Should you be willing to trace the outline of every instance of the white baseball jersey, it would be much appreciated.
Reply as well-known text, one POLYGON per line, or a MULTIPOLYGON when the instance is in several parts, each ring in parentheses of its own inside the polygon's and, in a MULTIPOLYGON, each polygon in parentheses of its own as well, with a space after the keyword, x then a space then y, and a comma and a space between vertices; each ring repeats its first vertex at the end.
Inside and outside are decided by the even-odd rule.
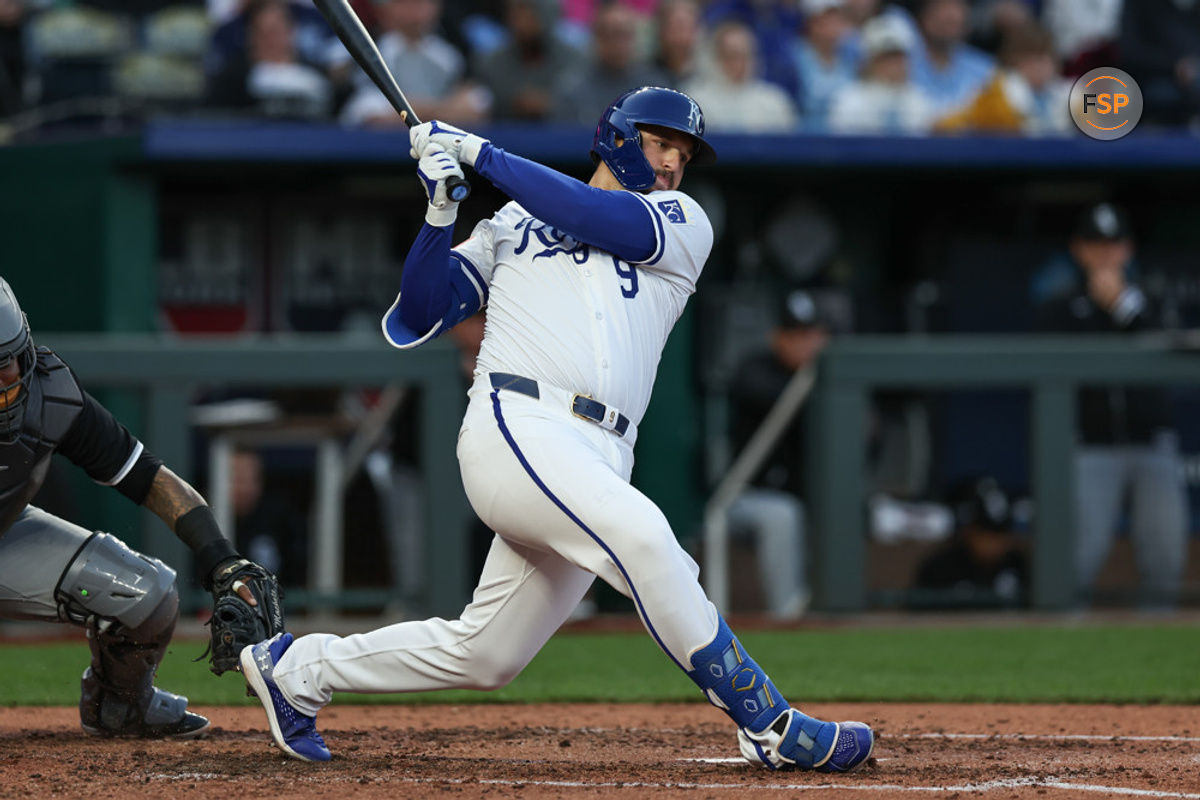
POLYGON ((712 228, 704 211, 687 195, 678 191, 663 191, 637 196, 653 219, 656 233, 655 251, 643 261, 632 263, 573 239, 532 217, 514 200, 476 227, 471 237, 453 251, 476 284, 481 303, 489 308, 486 331, 477 364, 477 372, 508 372, 546 382, 617 407, 636 425, 647 408, 661 351, 695 286, 713 243, 712 228))

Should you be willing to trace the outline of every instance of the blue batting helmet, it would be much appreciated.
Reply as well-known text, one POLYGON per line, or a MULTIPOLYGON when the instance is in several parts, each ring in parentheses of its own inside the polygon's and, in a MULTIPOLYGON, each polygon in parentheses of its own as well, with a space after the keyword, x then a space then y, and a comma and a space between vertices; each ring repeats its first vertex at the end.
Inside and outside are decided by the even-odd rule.
POLYGON ((656 176, 641 148, 641 136, 637 125, 654 125, 689 134, 697 144, 689 165, 704 165, 716 161, 715 151, 704 139, 704 117, 699 105, 689 96, 673 89, 647 86, 629 91, 617 98, 605 111, 598 122, 591 151, 594 162, 603 161, 624 188, 634 191, 643 191, 653 186, 656 176))

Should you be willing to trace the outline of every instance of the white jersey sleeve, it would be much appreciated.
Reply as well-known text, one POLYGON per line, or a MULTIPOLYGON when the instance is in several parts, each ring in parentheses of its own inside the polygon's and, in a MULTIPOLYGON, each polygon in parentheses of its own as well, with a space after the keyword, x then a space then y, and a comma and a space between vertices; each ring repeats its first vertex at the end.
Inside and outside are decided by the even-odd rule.
POLYGON ((488 301, 489 287, 495 267, 495 232, 497 223, 510 211, 511 203, 498 212, 491 218, 480 221, 475 227, 469 237, 451 250, 451 258, 457 262, 463 274, 478 293, 480 308, 486 307, 488 301))
POLYGON ((404 324, 399 312, 400 298, 399 294, 381 320, 382 333, 389 344, 400 349, 413 349, 438 336, 488 304, 489 286, 495 267, 494 249, 495 221, 501 217, 503 209, 492 218, 479 222, 468 239, 450 251, 449 276, 452 292, 458 299, 458 305, 448 309, 445 316, 426 331, 413 331, 404 324))
POLYGON ((672 278, 681 279, 690 289, 694 287, 713 246, 713 230, 705 212, 691 197, 680 191, 655 191, 646 195, 630 192, 643 203, 652 219, 656 237, 654 250, 646 259, 629 262, 641 268, 661 273, 672 278))

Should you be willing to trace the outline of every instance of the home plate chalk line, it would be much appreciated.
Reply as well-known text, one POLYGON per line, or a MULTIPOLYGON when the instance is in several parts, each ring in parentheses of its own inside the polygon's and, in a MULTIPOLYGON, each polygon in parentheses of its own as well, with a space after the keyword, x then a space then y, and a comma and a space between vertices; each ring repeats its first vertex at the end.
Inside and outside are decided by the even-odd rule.
MULTIPOLYGON (((440 785, 473 785, 594 789, 607 788, 627 790, 652 789, 702 790, 707 791, 752 789, 757 792, 788 791, 908 792, 930 794, 968 792, 977 793, 1026 787, 1067 790, 1077 792, 1092 792, 1117 797, 1161 798, 1165 800, 1200 800, 1200 793, 1176 792, 1038 779, 1034 777, 936 786, 911 786, 883 783, 832 783, 808 784, 747 782, 725 783, 628 781, 583 781, 515 779, 416 778, 395 777, 380 780, 387 784, 440 785)), ((177 780, 230 779, 230 776, 208 773, 184 772, 175 774, 165 773, 151 773, 144 776, 151 780, 177 780)), ((297 783, 317 783, 358 782, 360 778, 352 776, 333 778, 326 776, 292 778, 297 783)))

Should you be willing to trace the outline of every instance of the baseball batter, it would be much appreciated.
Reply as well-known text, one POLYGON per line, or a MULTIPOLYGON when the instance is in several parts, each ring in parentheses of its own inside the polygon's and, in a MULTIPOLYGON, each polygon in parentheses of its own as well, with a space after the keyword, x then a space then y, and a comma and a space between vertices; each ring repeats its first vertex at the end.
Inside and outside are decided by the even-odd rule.
MULTIPOLYGON (((231 581, 266 572, 238 555, 219 530, 210 509, 195 489, 176 475, 80 386, 67 364, 49 349, 35 346, 28 322, 7 282, 0 277, 0 617, 74 623, 86 627, 92 659, 82 678, 80 720, 85 733, 102 736, 193 738, 205 734, 210 721, 187 710, 187 698, 154 687, 153 680, 179 618, 175 572, 159 560, 137 553, 111 534, 87 530, 29 504, 44 481, 55 451, 86 471, 91 478, 153 511, 193 549, 199 574, 206 586, 226 585, 238 604, 260 605, 248 586, 231 581)), ((257 632, 269 633, 273 627, 263 625, 257 632)), ((236 654, 223 668, 235 667, 236 654)))
POLYGON ((692 293, 714 239, 704 211, 678 188, 687 167, 713 162, 700 108, 686 94, 647 86, 618 97, 599 120, 592 150, 595 172, 587 184, 505 152, 481 138, 433 121, 412 128, 411 143, 430 202, 424 224, 407 258, 398 299, 383 320, 384 335, 399 349, 420 346, 486 305, 489 316, 457 448, 466 493, 476 512, 497 533, 471 602, 458 619, 407 622, 352 636, 284 634, 242 651, 243 673, 264 704, 274 739, 285 752, 307 761, 331 758, 313 719, 335 692, 409 692, 451 688, 497 689, 513 679, 567 618, 597 575, 631 599, 657 646, 736 723, 742 755, 767 767, 845 771, 868 759, 874 735, 865 724, 822 722, 791 707, 708 601, 697 579, 698 567, 680 546, 661 510, 629 483, 638 424, 647 406, 664 343, 692 293), (464 242, 450 248, 456 206, 445 198, 444 181, 461 173, 461 161, 513 198, 464 242))

